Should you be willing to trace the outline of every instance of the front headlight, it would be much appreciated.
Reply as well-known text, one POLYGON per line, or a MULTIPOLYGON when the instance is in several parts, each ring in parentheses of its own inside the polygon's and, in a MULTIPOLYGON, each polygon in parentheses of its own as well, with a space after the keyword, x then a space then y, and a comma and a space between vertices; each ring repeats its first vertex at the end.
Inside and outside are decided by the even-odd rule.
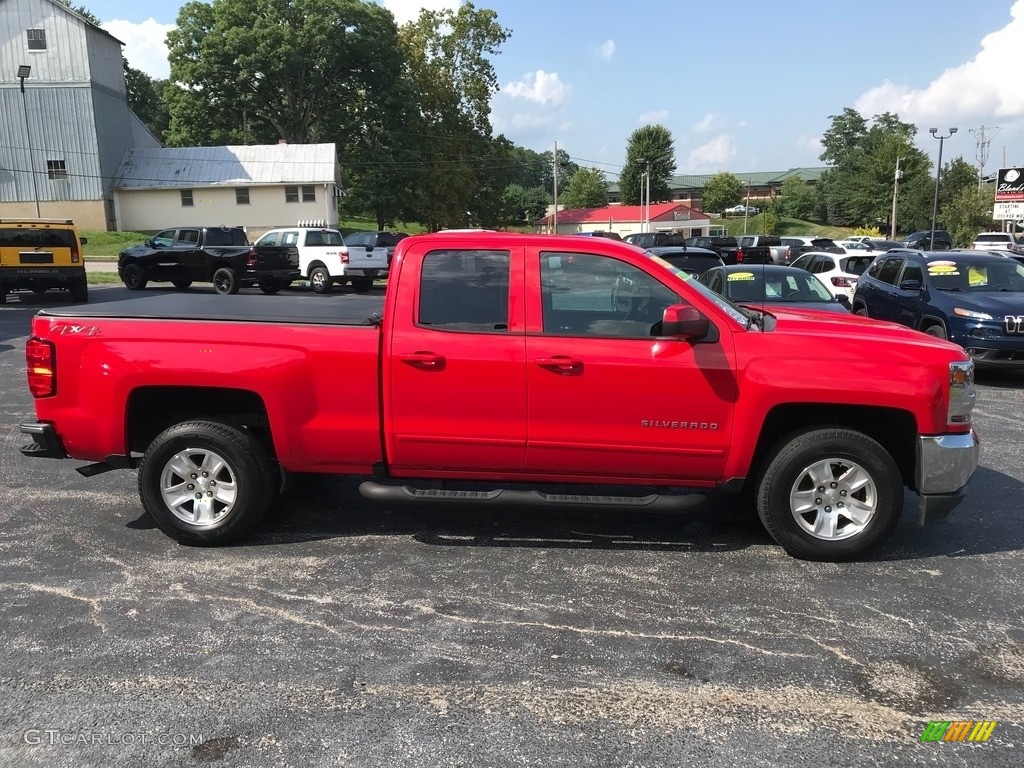
POLYGON ((962 308, 956 307, 953 310, 953 314, 958 316, 976 320, 992 320, 993 318, 991 315, 962 308))
POLYGON ((975 367, 973 361, 959 361, 949 363, 949 398, 947 420, 947 425, 965 425, 970 424, 976 397, 974 375, 975 367))

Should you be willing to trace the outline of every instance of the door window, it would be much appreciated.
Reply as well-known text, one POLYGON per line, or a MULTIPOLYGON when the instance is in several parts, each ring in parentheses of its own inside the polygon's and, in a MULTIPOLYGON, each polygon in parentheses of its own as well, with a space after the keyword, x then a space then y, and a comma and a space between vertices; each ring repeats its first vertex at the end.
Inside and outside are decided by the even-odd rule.
POLYGON ((189 229, 187 230, 180 230, 178 233, 177 241, 179 245, 197 245, 199 241, 199 230, 193 229, 189 229))
POLYGON ((441 330, 482 332, 508 332, 508 307, 510 256, 508 252, 475 250, 446 250, 429 252, 424 258, 422 266, 417 321, 419 325, 441 330))
POLYGON ((648 338, 659 333, 664 308, 683 302, 678 295, 639 268, 610 257, 586 254, 551 253, 541 253, 541 271, 544 333, 559 335, 604 336, 631 338, 648 338))
POLYGON ((923 285, 923 272, 920 265, 917 262, 908 260, 903 270, 903 272, 900 278, 900 284, 908 280, 915 280, 921 285, 923 285))
POLYGON ((168 247, 173 244, 175 236, 175 230, 171 229, 160 232, 152 238, 154 246, 161 247, 168 247))
POLYGON ((877 272, 871 275, 878 280, 887 284, 894 285, 904 260, 901 258, 886 258, 879 266, 877 272))
POLYGON ((281 234, 276 232, 272 232, 266 234, 257 241, 256 246, 274 246, 278 245, 278 240, 281 234))

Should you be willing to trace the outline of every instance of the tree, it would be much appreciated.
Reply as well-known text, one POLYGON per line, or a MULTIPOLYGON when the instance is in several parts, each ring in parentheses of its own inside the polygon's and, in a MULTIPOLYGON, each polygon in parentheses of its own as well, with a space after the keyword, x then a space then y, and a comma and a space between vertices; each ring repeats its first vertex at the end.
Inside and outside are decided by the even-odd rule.
POLYGON ((69 0, 56 0, 61 4, 78 14, 94 25, 98 27, 101 25, 100 19, 85 6, 72 4, 69 0))
MULTIPOLYGON (((559 203, 562 204, 561 192, 570 178, 579 170, 579 166, 571 160, 568 152, 563 149, 557 149, 558 184, 559 188, 559 203)), ((550 196, 554 196, 554 175, 555 165, 553 161, 553 155, 551 151, 540 153, 545 162, 545 188, 550 196)))
POLYGON ((945 228, 950 234, 955 245, 959 247, 968 247, 979 232, 991 229, 993 224, 992 215, 993 196, 991 191, 983 188, 979 190, 977 184, 977 175, 975 171, 973 183, 963 188, 941 208, 941 220, 945 228))
POLYGON ((643 175, 650 169, 650 202, 668 201, 671 197, 669 182, 675 171, 674 148, 671 132, 662 125, 648 125, 634 131, 630 136, 627 145, 626 162, 619 180, 621 199, 624 204, 641 204, 644 200, 646 181, 643 175))
POLYGON ((156 138, 162 142, 169 125, 169 111, 163 96, 168 81, 154 78, 139 70, 132 68, 124 57, 123 64, 128 106, 156 138))
POLYGON ((705 184, 702 195, 702 208, 706 211, 720 213, 725 209, 739 203, 743 196, 745 188, 741 180, 733 174, 727 172, 723 172, 714 176, 705 184))
POLYGON ((779 205, 781 213, 787 217, 804 220, 810 220, 815 214, 817 206, 817 196, 813 187, 794 175, 784 181, 781 188, 781 195, 779 205))
POLYGON ((543 217, 551 200, 542 186, 526 188, 514 183, 507 186, 503 194, 503 223, 507 226, 524 226, 531 225, 537 220, 543 217))
POLYGON ((602 171, 597 169, 587 168, 580 168, 572 176, 566 184, 564 194, 560 195, 559 202, 568 209, 601 207, 607 205, 607 198, 608 184, 602 171))

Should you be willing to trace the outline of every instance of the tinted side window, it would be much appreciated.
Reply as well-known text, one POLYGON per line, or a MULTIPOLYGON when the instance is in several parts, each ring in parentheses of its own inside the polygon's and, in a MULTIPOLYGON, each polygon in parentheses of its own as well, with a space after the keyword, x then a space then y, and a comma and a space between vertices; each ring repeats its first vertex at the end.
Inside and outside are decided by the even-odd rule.
POLYGON ((882 282, 889 284, 895 284, 897 276, 904 260, 901 258, 887 258, 882 261, 876 274, 871 275, 882 282))
POLYGON ((420 279, 420 291, 417 323, 441 330, 488 332, 508 332, 508 301, 510 258, 508 252, 475 250, 463 251, 432 251, 424 257, 420 279))
POLYGON ((180 230, 178 233, 177 240, 178 244, 187 245, 197 245, 199 241, 199 230, 191 229, 189 230, 180 230))
POLYGON ((159 233, 152 238, 154 245, 165 247, 172 245, 175 237, 175 230, 171 229, 172 230, 165 230, 159 233))
POLYGON ((912 260, 907 260, 900 278, 900 284, 907 280, 915 280, 922 284, 923 284, 923 272, 920 265, 916 262, 912 260))
POLYGON ((264 234, 256 243, 257 246, 276 246, 280 237, 280 233, 274 232, 264 234))

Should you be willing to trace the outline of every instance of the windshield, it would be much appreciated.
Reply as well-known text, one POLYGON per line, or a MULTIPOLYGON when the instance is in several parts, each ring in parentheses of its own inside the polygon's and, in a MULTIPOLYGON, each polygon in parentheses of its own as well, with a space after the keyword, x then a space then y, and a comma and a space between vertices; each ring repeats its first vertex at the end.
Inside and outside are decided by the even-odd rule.
POLYGON ((1024 292, 1024 265, 1010 259, 994 259, 990 261, 963 261, 955 259, 931 261, 927 264, 928 274, 937 289, 947 291, 995 292, 1024 292))
POLYGON ((744 302, 752 302, 765 301, 773 303, 828 303, 833 301, 832 296, 818 278, 811 274, 798 271, 783 274, 773 273, 763 275, 757 271, 740 271, 728 273, 726 277, 726 293, 733 301, 744 302))
POLYGON ((742 309, 735 304, 699 282, 686 272, 677 268, 660 257, 652 255, 651 259, 686 282, 689 287, 709 300, 722 309, 733 320, 744 327, 748 327, 750 319, 755 313, 742 309))

